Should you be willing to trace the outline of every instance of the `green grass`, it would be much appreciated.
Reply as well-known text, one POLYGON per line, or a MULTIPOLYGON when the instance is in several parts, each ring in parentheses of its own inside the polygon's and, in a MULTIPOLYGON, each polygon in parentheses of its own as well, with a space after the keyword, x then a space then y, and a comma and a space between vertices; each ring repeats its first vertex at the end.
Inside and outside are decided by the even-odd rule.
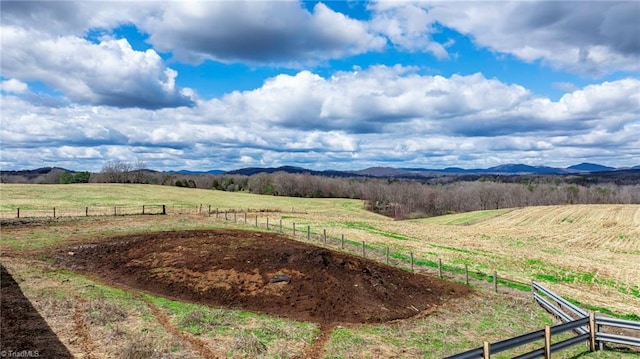
POLYGON ((438 358, 462 352, 482 345, 483 340, 494 342, 511 337, 515 333, 522 334, 539 329, 552 323, 549 317, 531 302, 517 304, 503 296, 490 294, 489 297, 479 296, 471 298, 468 303, 450 306, 446 305, 432 315, 412 320, 384 324, 341 328, 334 330, 327 348, 331 358, 374 357, 415 357, 438 358))
POLYGON ((362 230, 366 232, 382 236, 388 238, 406 241, 410 239, 409 237, 395 233, 383 231, 370 224, 361 222, 354 222, 348 221, 337 224, 340 226, 345 228, 356 229, 362 230))
MULTIPOLYGON (((493 282, 492 272, 495 267, 500 274, 516 278, 531 277, 548 283, 594 285, 612 287, 632 297, 640 298, 640 288, 636 285, 631 286, 584 272, 568 269, 526 253, 516 257, 493 253, 485 244, 499 241, 504 246, 523 247, 524 252, 543 237, 531 239, 529 234, 517 236, 489 231, 472 235, 477 245, 459 247, 448 242, 423 238, 419 232, 403 231, 402 224, 366 211, 359 200, 289 198, 161 186, 137 185, 104 185, 98 184, 37 186, 9 185, 2 184, 0 209, 10 214, 18 208, 24 211, 56 207, 60 210, 96 206, 137 206, 153 203, 196 208, 201 204, 224 211, 249 209, 262 210, 270 217, 272 229, 278 229, 277 219, 286 219, 285 228, 291 233, 291 222, 297 222, 297 237, 304 240, 308 224, 314 236, 322 235, 323 228, 340 227, 350 229, 363 240, 374 235, 390 239, 366 244, 367 257, 381 258, 387 246, 391 249, 390 257, 407 267, 410 261, 409 253, 414 251, 414 266, 438 268, 437 258, 443 258, 443 272, 457 274, 459 280, 464 277, 464 264, 469 264, 471 279, 493 282), (386 226, 395 229, 381 230, 386 226)), ((391 324, 337 328, 327 347, 331 358, 354 357, 364 349, 375 350, 376 342, 391 348, 389 353, 381 352, 378 356, 439 357, 479 346, 484 339, 501 340, 528 331, 519 323, 533 323, 531 330, 539 329, 540 319, 532 320, 529 311, 501 319, 489 311, 503 311, 506 304, 482 302, 471 306, 474 310, 486 306, 471 324, 460 323, 453 327, 435 322, 409 320, 407 325, 391 324)), ((276 347, 313 342, 318 328, 310 323, 293 323, 240 311, 218 311, 183 303, 173 304, 154 298, 154 303, 170 314, 175 325, 181 330, 204 338, 233 337, 239 344, 229 349, 228 356, 248 356, 252 345, 256 345, 264 357, 286 357, 276 352, 276 347)), ((40 221, 34 225, 24 225, 21 234, 3 233, 1 245, 20 251, 52 247, 72 237, 74 241, 90 241, 96 237, 167 230, 200 229, 223 227, 255 229, 252 217, 244 227, 241 215, 235 225, 232 220, 227 222, 204 216, 173 216, 97 217, 40 221)), ((475 224, 499 216, 511 210, 493 210, 406 221, 412 224, 424 224, 426 229, 475 224)), ((46 276, 47 280, 74 284, 87 297, 140 305, 141 301, 118 292, 102 289, 89 281, 85 282, 67 273, 59 273, 52 276, 46 276)), ((636 314, 622 314, 580 303, 583 308, 626 319, 639 320, 636 314)), ((361 254, 362 241, 345 239, 351 253, 361 254)), ((499 276, 499 285, 530 291, 529 286, 504 280, 499 276)), ((446 227, 445 231, 473 231, 475 227, 446 227)), ((627 231, 615 232, 615 238, 628 241, 627 231)), ((538 248, 541 253, 557 253, 562 250, 555 248, 538 248)), ((453 316, 468 317, 468 313, 459 310, 448 313, 453 316)), ((336 242, 335 233, 331 243, 333 248, 339 247, 339 234, 336 242)), ((584 357, 607 358, 606 354, 589 354, 584 357)), ((48 289, 53 296, 64 296, 64 292, 48 289)), ((143 316, 147 321, 153 319, 146 309, 143 316)), ((260 214, 260 230, 264 229, 264 217, 260 214)), ((512 304, 514 310, 522 309, 522 304, 512 304)), ((41 274, 27 274, 27 278, 41 274)))
POLYGON ((21 250, 28 250, 51 246, 66 239, 64 234, 53 233, 48 231, 35 231, 25 236, 2 235, 2 244, 6 245, 14 249, 21 250))
POLYGON ((18 208, 25 211, 34 210, 50 210, 54 207, 83 210, 87 207, 139 206, 155 204, 159 205, 164 204, 170 206, 187 206, 195 208, 202 204, 203 208, 209 205, 222 211, 227 210, 240 210, 245 209, 260 210, 305 212, 314 211, 318 212, 335 211, 342 211, 346 213, 370 213, 365 210, 362 200, 297 198, 263 195, 257 195, 244 192, 229 192, 201 189, 194 189, 155 185, 117 184, 90 184, 46 185, 0 184, 0 194, 2 198, 0 205, 0 211, 10 215, 18 208))
POLYGON ((245 322, 244 318, 237 312, 228 310, 223 310, 190 303, 186 303, 146 294, 144 296, 160 308, 173 317, 173 321, 177 328, 195 335, 206 335, 215 336, 226 335, 234 331, 236 326, 245 322))
POLYGON ((234 337, 235 344, 227 354, 231 356, 239 354, 253 356, 260 354, 279 353, 286 349, 279 346, 285 343, 303 343, 310 342, 318 335, 318 329, 316 325, 311 323, 301 322, 244 311, 214 308, 198 304, 186 303, 146 294, 145 297, 168 314, 178 329, 199 336, 213 338, 234 337))
POLYGON ((477 223, 487 219, 495 217, 506 213, 512 210, 510 209, 499 209, 495 210, 487 210, 464 213, 446 215, 424 219, 418 221, 435 224, 452 225, 469 225, 477 223))
POLYGON ((584 272, 568 271, 564 269, 545 262, 539 259, 526 259, 524 262, 526 267, 531 271, 533 278, 537 280, 555 284, 560 283, 574 283, 597 284, 617 289, 620 293, 631 295, 640 299, 640 287, 635 285, 631 286, 624 286, 615 281, 597 277, 594 273, 588 272, 584 272))

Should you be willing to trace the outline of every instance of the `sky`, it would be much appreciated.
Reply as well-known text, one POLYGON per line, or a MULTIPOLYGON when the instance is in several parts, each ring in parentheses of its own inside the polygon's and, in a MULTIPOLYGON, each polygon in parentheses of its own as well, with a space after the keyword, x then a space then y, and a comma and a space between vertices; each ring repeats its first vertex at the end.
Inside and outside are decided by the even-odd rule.
POLYGON ((482 168, 515 163, 561 167, 587 162, 616 167, 640 166, 640 1, 393 1, 201 1, 80 1, 0 1, 0 169, 9 170, 61 167, 72 170, 97 172, 112 161, 141 164, 153 170, 230 170, 247 167, 297 166, 315 170, 352 170, 378 166, 402 168, 482 168))

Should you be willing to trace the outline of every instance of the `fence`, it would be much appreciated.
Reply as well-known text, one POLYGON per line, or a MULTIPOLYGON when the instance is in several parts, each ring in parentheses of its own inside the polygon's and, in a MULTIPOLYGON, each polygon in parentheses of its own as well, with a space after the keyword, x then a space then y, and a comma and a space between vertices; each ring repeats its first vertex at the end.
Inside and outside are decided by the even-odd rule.
POLYGON ((544 340, 544 347, 515 357, 519 359, 544 357, 549 359, 551 354, 589 340, 591 350, 603 349, 603 343, 613 343, 640 347, 640 337, 618 335, 604 332, 603 327, 623 328, 640 331, 640 322, 617 319, 591 315, 535 282, 529 284, 499 276, 497 272, 470 271, 466 263, 464 267, 444 264, 441 258, 435 260, 419 259, 412 253, 391 252, 389 246, 382 247, 346 239, 344 235, 337 237, 330 236, 325 228, 321 231, 312 230, 310 224, 302 225, 294 222, 286 225, 281 218, 275 221, 264 214, 271 212, 286 213, 282 211, 269 209, 221 211, 208 205, 204 207, 201 203, 197 206, 181 205, 156 205, 93 207, 85 207, 81 209, 57 208, 22 211, 18 208, 14 211, 0 211, 0 218, 67 217, 93 216, 193 214, 204 215, 269 230, 276 230, 282 233, 289 231, 294 238, 315 242, 328 247, 335 246, 352 253, 397 267, 413 271, 419 270, 435 272, 439 277, 458 280, 463 276, 465 284, 485 285, 490 284, 493 290, 497 292, 499 284, 520 289, 532 290, 534 299, 544 308, 559 318, 564 323, 495 343, 485 342, 483 346, 447 358, 452 359, 488 358, 492 355, 538 341, 544 340), (576 336, 551 344, 551 337, 571 331, 576 332, 576 336), (262 221, 259 214, 263 214, 262 221))
POLYGON ((499 285, 522 290, 530 290, 530 283, 525 283, 499 275, 497 271, 484 271, 471 269, 468 264, 447 264, 440 258, 427 259, 418 257, 411 251, 402 252, 398 251, 392 251, 389 246, 376 245, 362 241, 349 240, 344 234, 332 235, 325 229, 312 228, 308 223, 283 222, 282 218, 273 219, 266 215, 261 216, 256 213, 248 214, 242 211, 221 211, 217 209, 209 209, 209 215, 218 219, 251 226, 285 233, 299 240, 305 240, 324 247, 338 249, 389 265, 414 272, 422 272, 437 275, 438 277, 465 283, 467 285, 483 286, 498 292, 499 285))
MULTIPOLYGON (((640 322, 607 317, 596 315, 595 320, 596 329, 595 332, 595 340, 598 344, 598 349, 602 350, 605 343, 612 343, 640 347, 640 322), (638 337, 612 334, 604 331, 604 327, 627 329, 637 331, 638 337)), ((556 316, 565 323, 571 321, 575 318, 584 318, 590 316, 587 312, 561 297, 555 293, 545 288, 534 280, 532 283, 532 291, 534 300, 544 308, 556 316)), ((587 332, 586 328, 580 327, 575 330, 582 334, 587 332)))
POLYGON ((604 326, 622 328, 640 331, 640 322, 631 321, 604 317, 587 312, 571 303, 549 290, 534 281, 531 286, 534 300, 547 310, 558 317, 563 323, 553 326, 547 326, 543 329, 494 343, 484 342, 483 346, 462 353, 447 357, 446 359, 489 359, 491 355, 539 341, 544 340, 544 346, 514 357, 519 359, 550 358, 552 354, 585 342, 589 344, 589 351, 603 350, 603 343, 613 343, 640 347, 640 335, 636 337, 606 333, 602 330, 604 326), (552 338, 558 334, 574 331, 576 335, 552 344, 552 338))
POLYGON ((315 242, 316 245, 337 248, 389 265, 415 272, 426 272, 445 278, 478 286, 490 287, 497 293, 499 285, 524 290, 529 290, 530 284, 507 278, 498 274, 497 270, 484 270, 471 269, 468 264, 454 264, 444 263, 442 258, 419 258, 412 252, 392 251, 389 246, 373 245, 364 241, 354 241, 347 238, 342 234, 338 236, 332 235, 325 229, 316 229, 307 224, 293 223, 283 223, 282 218, 274 220, 267 215, 275 211, 281 214, 288 213, 295 213, 292 208, 290 212, 277 209, 245 209, 221 210, 210 205, 174 205, 157 204, 153 205, 123 206, 101 206, 70 208, 54 207, 48 209, 22 209, 4 210, 0 211, 0 218, 16 218, 20 219, 44 217, 53 218, 70 217, 141 215, 182 215, 192 214, 209 216, 269 230, 277 230, 282 233, 287 232, 295 238, 315 242))
POLYGON ((14 210, 4 210, 0 211, 0 218, 4 219, 13 218, 19 219, 36 218, 88 217, 93 216, 109 216, 140 215, 167 214, 169 210, 175 213, 186 212, 188 211, 193 212, 193 207, 181 206, 170 206, 160 204, 156 205, 122 206, 123 205, 109 206, 92 206, 69 208, 71 207, 53 207, 46 209, 27 209, 17 208, 14 210))

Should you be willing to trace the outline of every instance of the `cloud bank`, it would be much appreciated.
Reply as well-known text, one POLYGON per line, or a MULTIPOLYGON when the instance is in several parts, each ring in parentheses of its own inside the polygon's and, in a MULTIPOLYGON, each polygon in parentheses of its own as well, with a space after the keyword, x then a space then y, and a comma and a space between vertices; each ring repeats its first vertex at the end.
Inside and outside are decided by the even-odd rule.
POLYGON ((331 3, 310 5, 294 1, 258 2, 68 2, 2 1, 1 6, 0 98, 2 110, 0 166, 5 170, 52 165, 81 170, 99 170, 107 160, 144 161, 151 169, 232 169, 244 166, 299 165, 317 169, 348 169, 382 165, 409 167, 485 167, 512 162, 564 166, 586 161, 616 166, 636 166, 640 157, 640 3, 636 2, 493 2, 368 2, 362 15, 335 10, 331 3), (490 76, 483 62, 476 70, 439 74, 439 64, 456 65, 456 58, 474 55, 463 53, 448 33, 467 38, 479 50, 487 50, 494 58, 488 67, 521 62, 556 71, 548 86, 563 92, 555 97, 534 90, 534 84, 490 76), (260 77, 264 68, 270 71, 257 86, 241 88, 216 97, 204 98, 197 93, 216 81, 232 81, 224 72, 240 69, 260 77), (403 63, 410 54, 424 62, 403 63))

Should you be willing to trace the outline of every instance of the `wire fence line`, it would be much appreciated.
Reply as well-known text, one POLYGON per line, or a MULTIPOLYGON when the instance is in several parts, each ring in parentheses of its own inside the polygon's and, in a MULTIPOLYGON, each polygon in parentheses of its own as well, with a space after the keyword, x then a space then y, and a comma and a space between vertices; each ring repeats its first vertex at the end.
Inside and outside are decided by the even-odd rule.
POLYGON ((285 210, 274 208, 219 209, 210 205, 162 204, 146 204, 140 205, 89 206, 79 207, 22 208, 0 209, 0 219, 25 219, 106 216, 161 215, 201 215, 287 234, 299 240, 305 240, 332 249, 338 249, 385 264, 410 271, 436 275, 441 278, 461 282, 470 285, 490 287, 497 293, 499 286, 530 291, 530 283, 525 283, 499 275, 497 271, 484 271, 470 268, 468 264, 454 264, 446 263, 440 258, 420 258, 410 251, 400 251, 384 246, 349 239, 343 235, 330 234, 326 229, 319 229, 306 224, 283 220, 281 215, 305 213, 295 211, 295 208, 285 210), (279 219, 268 215, 281 214, 279 219))
MULTIPOLYGON (((21 207, 0 209, 0 219, 26 219, 49 218, 78 217, 103 216, 144 215, 152 215, 156 214, 161 215, 200 214, 213 213, 214 209, 210 206, 181 204, 145 204, 141 205, 127 205, 71 207, 59 206, 54 206, 46 208, 21 207)), ((229 212, 244 212, 255 213, 284 212, 279 209, 271 209, 267 208, 255 209, 248 208, 226 211, 229 212)), ((295 213, 292 208, 291 212, 286 213, 295 213)))
POLYGON ((330 233, 327 229, 316 228, 305 222, 285 221, 281 218, 273 218, 263 214, 238 211, 221 211, 214 209, 207 213, 216 219, 234 223, 277 232, 330 249, 337 249, 384 264, 409 271, 436 275, 440 278, 477 286, 489 287, 498 293, 500 285, 504 288, 513 288, 527 291, 531 290, 531 283, 526 283, 497 274, 497 270, 489 271, 483 271, 472 268, 467 264, 453 264, 445 263, 442 258, 421 258, 411 251, 398 251, 386 245, 373 244, 362 241, 351 240, 343 234, 330 233))
POLYGON ((4 209, 0 210, 0 218, 5 219, 9 219, 13 218, 18 219, 56 218, 71 217, 110 216, 137 215, 167 214, 170 211, 176 214, 189 211, 187 206, 170 206, 159 204, 149 204, 137 206, 129 205, 99 206, 71 207, 62 207, 56 206, 48 208, 26 208, 4 209))

